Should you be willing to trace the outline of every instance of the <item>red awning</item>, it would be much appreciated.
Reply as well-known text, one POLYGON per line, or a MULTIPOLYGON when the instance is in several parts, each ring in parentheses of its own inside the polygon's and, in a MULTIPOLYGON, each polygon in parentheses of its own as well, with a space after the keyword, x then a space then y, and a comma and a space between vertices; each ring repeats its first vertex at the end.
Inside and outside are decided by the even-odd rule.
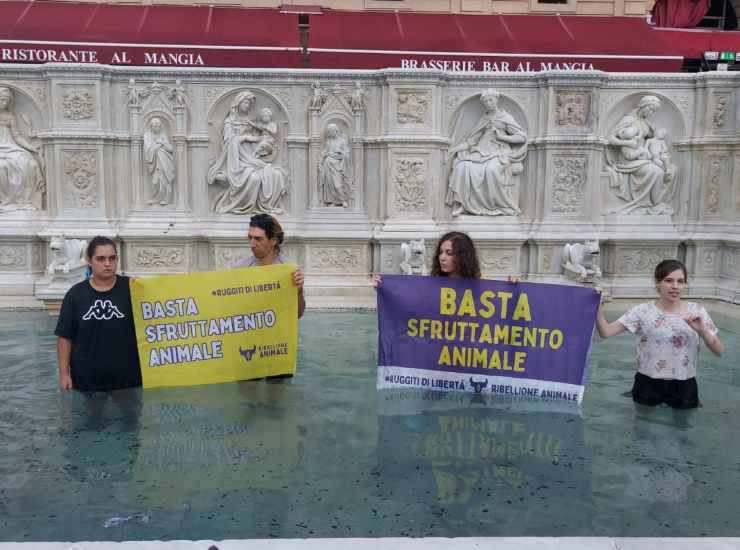
POLYGON ((360 68, 412 67, 494 71, 506 70, 583 69, 593 68, 609 71, 679 71, 683 60, 674 47, 662 41, 660 35, 641 18, 537 15, 460 15, 440 14, 331 12, 311 20, 309 51, 312 67, 328 68, 338 66, 342 59, 353 58, 352 66, 360 68))
POLYGON ((266 67, 301 67, 302 50, 298 31, 298 16, 269 9, 220 8, 205 6, 155 6, 96 4, 88 3, 8 1, 0 3, 0 62, 38 63, 49 62, 93 62, 124 65, 266 67))
POLYGON ((661 28, 655 30, 660 34, 663 41, 670 44, 683 56, 690 59, 701 59, 705 51, 726 51, 740 53, 740 31, 716 31, 705 29, 675 29, 661 28))
POLYGON ((325 11, 301 16, 309 19, 308 43, 303 43, 298 11, 286 13, 276 9, 252 9, 232 7, 103 4, 43 1, 0 1, 0 63, 74 62, 140 66, 175 66, 321 68, 341 69, 424 68, 501 72, 550 69, 671 72, 680 71, 684 57, 699 57, 705 49, 739 51, 737 33, 716 31, 676 31, 649 27, 642 18, 533 15, 465 15, 418 13, 325 11))

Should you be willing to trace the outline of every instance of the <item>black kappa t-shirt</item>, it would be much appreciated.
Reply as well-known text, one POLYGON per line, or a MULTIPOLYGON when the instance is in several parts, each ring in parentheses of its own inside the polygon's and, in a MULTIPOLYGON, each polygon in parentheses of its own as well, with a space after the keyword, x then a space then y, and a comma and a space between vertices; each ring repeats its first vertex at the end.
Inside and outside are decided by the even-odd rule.
POLYGON ((74 388, 87 391, 98 390, 102 391, 141 386, 141 375, 132 310, 128 277, 118 275, 115 284, 109 291, 101 292, 94 289, 87 280, 75 284, 65 295, 61 308, 55 334, 72 341, 71 374, 74 388))

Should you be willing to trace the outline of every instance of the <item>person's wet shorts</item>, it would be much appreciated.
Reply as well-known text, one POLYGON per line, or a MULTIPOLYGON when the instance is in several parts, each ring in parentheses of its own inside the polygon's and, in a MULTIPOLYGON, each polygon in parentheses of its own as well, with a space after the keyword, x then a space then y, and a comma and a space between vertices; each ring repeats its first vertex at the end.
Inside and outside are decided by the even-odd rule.
POLYGON ((699 407, 698 386, 695 378, 684 380, 662 379, 655 379, 638 372, 635 377, 632 393, 633 401, 644 405, 653 406, 664 403, 674 408, 683 409, 699 407))

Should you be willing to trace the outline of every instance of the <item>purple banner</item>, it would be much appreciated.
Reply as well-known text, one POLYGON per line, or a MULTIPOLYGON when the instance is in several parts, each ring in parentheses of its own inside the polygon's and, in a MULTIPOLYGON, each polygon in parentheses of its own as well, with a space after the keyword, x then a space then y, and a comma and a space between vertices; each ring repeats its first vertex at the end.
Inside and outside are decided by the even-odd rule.
POLYGON ((466 391, 480 393, 509 394, 527 398, 581 401, 599 295, 593 289, 573 286, 434 277, 385 275, 378 291, 379 343, 378 388, 399 387, 416 387, 440 391, 466 391))

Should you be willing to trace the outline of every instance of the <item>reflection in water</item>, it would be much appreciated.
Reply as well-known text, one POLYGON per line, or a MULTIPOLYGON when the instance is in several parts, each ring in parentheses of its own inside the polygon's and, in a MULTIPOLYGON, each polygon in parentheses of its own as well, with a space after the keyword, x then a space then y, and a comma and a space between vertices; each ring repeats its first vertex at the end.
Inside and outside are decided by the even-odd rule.
MULTIPOLYGON (((515 507, 524 500, 537 499, 540 510, 567 502, 574 522, 588 522, 591 490, 591 454, 583 441, 581 412, 571 404, 518 401, 491 395, 448 394, 413 390, 388 390, 381 393, 378 420, 379 424, 378 467, 381 472, 401 484, 410 484, 403 491, 416 498, 431 496, 439 510, 445 510, 439 519, 456 532, 477 533, 480 525, 495 528, 508 522, 501 514, 501 507, 515 507), (407 475, 410 470, 421 471, 422 484, 407 475)), ((517 517, 527 516, 527 510, 517 509, 517 517)))
POLYGON ((666 407, 642 408, 620 394, 630 387, 634 373, 634 341, 626 335, 595 344, 582 412, 567 403, 509 400, 487 394, 446 394, 404 390, 376 391, 376 315, 309 312, 302 321, 297 375, 293 379, 90 395, 58 392, 54 324, 45 312, 0 314, 0 442, 0 540, 119 540, 417 536, 665 536, 735 536, 740 447, 736 420, 740 414, 737 371, 740 323, 717 316, 721 326, 736 328, 721 335, 729 350, 724 358, 702 357, 700 379, 703 407, 694 411, 675 411, 666 407))

